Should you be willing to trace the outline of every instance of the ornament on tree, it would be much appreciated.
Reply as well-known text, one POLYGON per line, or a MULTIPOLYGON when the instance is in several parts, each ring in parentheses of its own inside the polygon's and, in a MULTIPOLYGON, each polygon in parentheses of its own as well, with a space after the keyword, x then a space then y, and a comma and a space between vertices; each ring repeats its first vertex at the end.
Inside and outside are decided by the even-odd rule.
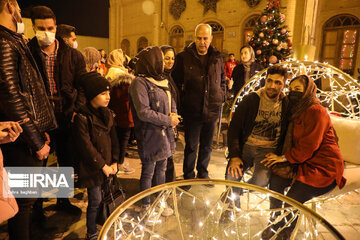
POLYGON ((273 39, 272 42, 273 44, 278 45, 279 42, 278 39, 273 39))
POLYGON ((263 38, 264 37, 264 33, 262 32, 260 32, 259 35, 260 38, 263 38))
POLYGON ((280 10, 280 0, 268 0, 269 2, 267 10, 270 10, 274 7, 280 10))
POLYGON ((269 63, 275 64, 278 60, 276 56, 274 55, 273 55, 269 57, 269 63))
POLYGON ((285 15, 284 14, 280 14, 280 18, 281 22, 284 22, 285 20, 285 15))
POLYGON ((260 49, 256 51, 256 54, 259 55, 263 52, 261 51, 260 49))
POLYGON ((270 35, 273 35, 273 31, 271 29, 269 32, 270 35))
POLYGON ((279 51, 281 51, 282 47, 281 46, 277 46, 276 50, 279 51))
POLYGON ((268 60, 264 59, 263 62, 266 62, 268 60))
POLYGON ((290 47, 292 47, 292 43, 290 39, 288 39, 288 44, 286 44, 290 47))
POLYGON ((264 46, 268 46, 269 44, 269 42, 265 40, 265 42, 264 40, 262 45, 264 46))
POLYGON ((266 23, 268 18, 266 17, 268 16, 264 15, 260 18, 260 22, 262 23, 266 23))
POLYGON ((274 18, 274 14, 269 14, 268 17, 269 20, 272 20, 274 18))
POLYGON ((287 32, 286 28, 282 28, 281 31, 282 34, 285 34, 287 32))

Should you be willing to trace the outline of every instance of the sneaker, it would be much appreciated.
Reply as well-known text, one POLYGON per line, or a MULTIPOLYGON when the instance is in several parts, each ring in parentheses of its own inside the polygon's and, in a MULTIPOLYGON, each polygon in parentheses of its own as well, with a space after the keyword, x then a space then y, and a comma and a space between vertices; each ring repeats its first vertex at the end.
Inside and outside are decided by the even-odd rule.
POLYGON ((128 175, 133 174, 135 171, 135 169, 130 167, 128 163, 127 162, 123 162, 125 163, 119 165, 119 169, 118 173, 128 175))
POLYGON ((162 211, 161 214, 163 217, 168 217, 174 214, 174 210, 165 203, 165 205, 164 206, 160 206, 159 209, 159 211, 162 211))
POLYGON ((88 240, 97 240, 98 238, 98 234, 96 233, 94 234, 86 234, 86 235, 85 239, 88 240))

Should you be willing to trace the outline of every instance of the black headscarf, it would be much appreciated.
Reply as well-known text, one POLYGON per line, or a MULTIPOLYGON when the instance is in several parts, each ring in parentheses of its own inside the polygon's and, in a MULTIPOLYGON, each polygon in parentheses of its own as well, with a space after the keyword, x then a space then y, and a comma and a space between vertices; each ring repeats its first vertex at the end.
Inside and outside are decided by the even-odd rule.
MULTIPOLYGON (((163 45, 161 46, 160 47, 160 48, 162 51, 164 55, 170 50, 172 50, 174 53, 175 56, 175 51, 173 47, 168 45, 163 45)), ((172 72, 170 71, 174 68, 170 69, 164 69, 164 72, 172 72)))
POLYGON ((163 56, 162 52, 160 48, 156 46, 152 46, 144 49, 139 52, 136 57, 138 59, 136 63, 135 70, 135 75, 138 76, 151 77, 155 79, 156 80, 163 80, 164 78, 162 74, 163 74, 163 56))

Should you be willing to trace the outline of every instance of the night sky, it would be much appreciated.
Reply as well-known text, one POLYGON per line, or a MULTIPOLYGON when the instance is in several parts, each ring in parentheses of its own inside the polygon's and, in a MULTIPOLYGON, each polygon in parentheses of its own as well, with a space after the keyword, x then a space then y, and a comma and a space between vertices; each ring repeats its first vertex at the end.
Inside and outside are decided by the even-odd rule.
POLYGON ((99 37, 109 37, 109 0, 18 0, 19 5, 22 10, 22 16, 30 18, 31 7, 35 6, 44 5, 50 7, 54 12, 57 18, 57 25, 62 23, 71 25, 76 27, 78 35, 92 36, 99 37))

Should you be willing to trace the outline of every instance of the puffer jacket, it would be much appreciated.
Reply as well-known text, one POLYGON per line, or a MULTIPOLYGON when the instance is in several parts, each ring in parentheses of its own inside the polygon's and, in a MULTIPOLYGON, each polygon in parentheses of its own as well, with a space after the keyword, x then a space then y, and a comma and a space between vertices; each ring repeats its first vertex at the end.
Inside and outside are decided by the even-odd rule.
POLYGON ((44 132, 57 128, 56 120, 51 106, 47 97, 45 87, 41 75, 33 58, 21 35, 14 32, 0 25, 0 121, 16 121, 30 117, 30 121, 22 125, 23 131, 20 138, 16 142, 11 144, 15 144, 19 141, 24 141, 28 147, 33 151, 37 151, 43 148, 45 141, 44 132))
POLYGON ((195 43, 192 43, 176 56, 175 64, 172 76, 179 89, 181 92, 181 109, 180 113, 183 117, 191 120, 206 121, 215 121, 219 116, 222 104, 225 100, 226 85, 223 61, 221 54, 216 48, 210 46, 208 50, 209 57, 208 64, 204 69, 198 56, 195 43))
POLYGON ((110 68, 108 73, 114 72, 115 73, 106 75, 106 77, 109 81, 111 85, 111 95, 110 99, 109 108, 113 110, 116 115, 115 117, 115 121, 118 127, 125 128, 133 127, 134 125, 132 114, 130 108, 128 89, 131 83, 134 78, 134 75, 128 73, 126 69, 123 70, 119 68, 110 68))
MULTIPOLYGON (((46 70, 46 66, 41 55, 41 50, 36 37, 34 37, 28 44, 32 54, 38 66, 46 87, 48 95, 56 102, 59 106, 58 108, 62 117, 57 119, 60 126, 69 124, 74 112, 77 112, 86 102, 84 91, 79 85, 77 81, 78 78, 81 74, 86 72, 86 68, 85 61, 82 55, 79 51, 68 46, 61 38, 57 38, 59 45, 54 72, 54 78, 57 90, 57 96, 50 96, 50 89, 48 77, 46 70), (61 120, 65 118, 65 122, 61 120)), ((58 117, 60 114, 56 113, 58 117)))
POLYGON ((175 137, 173 128, 171 126, 171 121, 170 112, 176 113, 176 105, 174 99, 172 99, 171 110, 169 107, 167 94, 164 90, 142 77, 136 77, 132 82, 129 89, 131 110, 134 118, 135 128, 135 134, 137 141, 139 154, 142 161, 158 161, 167 159, 175 153, 175 137))
POLYGON ((103 117, 103 119, 99 118, 90 108, 87 104, 80 109, 78 114, 74 117, 74 122, 72 126, 73 140, 73 149, 76 157, 75 160, 75 170, 79 178, 78 187, 92 187, 101 185, 104 182, 105 176, 102 171, 102 169, 106 164, 110 166, 113 162, 118 162, 120 153, 118 141, 114 124, 113 114, 111 110, 107 108, 101 108, 99 111, 103 117))

